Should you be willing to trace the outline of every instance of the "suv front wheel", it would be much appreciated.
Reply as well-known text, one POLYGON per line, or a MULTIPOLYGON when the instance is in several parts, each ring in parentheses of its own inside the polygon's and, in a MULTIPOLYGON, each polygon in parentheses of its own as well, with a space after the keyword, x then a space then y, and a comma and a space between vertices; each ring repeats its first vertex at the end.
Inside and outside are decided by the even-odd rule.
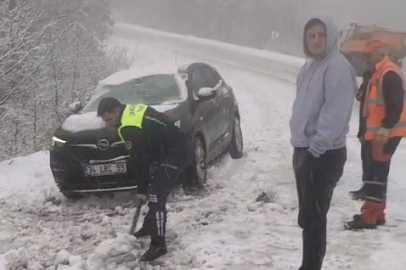
POLYGON ((232 137, 230 145, 230 154, 233 159, 238 159, 242 157, 243 155, 243 138, 240 121, 238 117, 235 117, 233 124, 232 137))
POLYGON ((206 183, 207 177, 207 159, 206 161, 207 155, 205 145, 203 140, 200 136, 196 136, 193 141, 194 143, 194 159, 189 169, 187 174, 188 182, 192 187, 199 188, 203 188, 206 183))

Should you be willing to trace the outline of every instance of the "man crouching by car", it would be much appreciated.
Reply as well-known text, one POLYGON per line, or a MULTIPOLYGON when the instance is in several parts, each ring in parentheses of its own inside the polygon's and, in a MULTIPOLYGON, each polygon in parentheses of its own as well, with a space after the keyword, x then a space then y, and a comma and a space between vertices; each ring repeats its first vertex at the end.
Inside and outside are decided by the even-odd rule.
POLYGON ((122 104, 118 99, 106 97, 99 102, 97 113, 106 123, 109 129, 118 129, 119 135, 130 155, 130 165, 138 182, 137 197, 136 202, 138 207, 148 202, 149 211, 145 217, 142 228, 133 235, 138 238, 150 235, 151 239, 150 247, 142 257, 140 261, 152 261, 167 253, 165 237, 167 217, 166 206, 167 198, 170 193, 178 184, 182 171, 192 163, 193 153, 193 147, 191 141, 163 114, 151 107, 143 104, 129 105, 122 104), (156 167, 154 174, 150 175, 149 168, 154 163, 156 167))

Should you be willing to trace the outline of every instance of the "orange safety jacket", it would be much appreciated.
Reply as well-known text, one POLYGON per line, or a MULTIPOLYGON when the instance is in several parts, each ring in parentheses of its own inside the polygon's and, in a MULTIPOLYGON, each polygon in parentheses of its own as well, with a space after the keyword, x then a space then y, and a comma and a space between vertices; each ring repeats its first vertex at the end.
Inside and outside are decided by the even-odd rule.
MULTIPOLYGON (((383 78, 386 73, 390 71, 394 72, 401 77, 404 91, 406 90, 404 78, 399 67, 391 61, 390 57, 386 57, 376 65, 376 70, 368 84, 366 96, 366 100, 364 104, 363 112, 363 116, 366 117, 366 127, 365 140, 375 140, 378 129, 382 126, 382 121, 385 117, 385 104, 382 92, 386 90, 382 88, 383 82, 383 78)), ((390 130, 389 137, 406 137, 406 94, 405 94, 403 110, 401 114, 399 122, 390 130)))

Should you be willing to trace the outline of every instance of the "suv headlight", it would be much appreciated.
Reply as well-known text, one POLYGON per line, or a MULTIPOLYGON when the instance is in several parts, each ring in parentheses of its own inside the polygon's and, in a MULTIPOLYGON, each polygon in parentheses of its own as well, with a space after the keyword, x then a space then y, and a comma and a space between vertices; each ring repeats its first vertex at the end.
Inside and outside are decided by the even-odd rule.
POLYGON ((63 147, 66 143, 66 141, 59 138, 55 136, 53 136, 52 139, 52 147, 63 147))

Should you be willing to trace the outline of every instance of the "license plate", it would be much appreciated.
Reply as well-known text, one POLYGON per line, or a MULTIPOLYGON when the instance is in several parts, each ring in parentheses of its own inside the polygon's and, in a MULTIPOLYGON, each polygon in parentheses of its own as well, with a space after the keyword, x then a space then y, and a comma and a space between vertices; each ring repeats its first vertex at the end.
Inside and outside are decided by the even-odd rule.
POLYGON ((125 162, 122 162, 118 163, 105 164, 89 165, 83 165, 84 173, 87 176, 101 176, 106 175, 123 174, 127 172, 126 164, 125 162))

